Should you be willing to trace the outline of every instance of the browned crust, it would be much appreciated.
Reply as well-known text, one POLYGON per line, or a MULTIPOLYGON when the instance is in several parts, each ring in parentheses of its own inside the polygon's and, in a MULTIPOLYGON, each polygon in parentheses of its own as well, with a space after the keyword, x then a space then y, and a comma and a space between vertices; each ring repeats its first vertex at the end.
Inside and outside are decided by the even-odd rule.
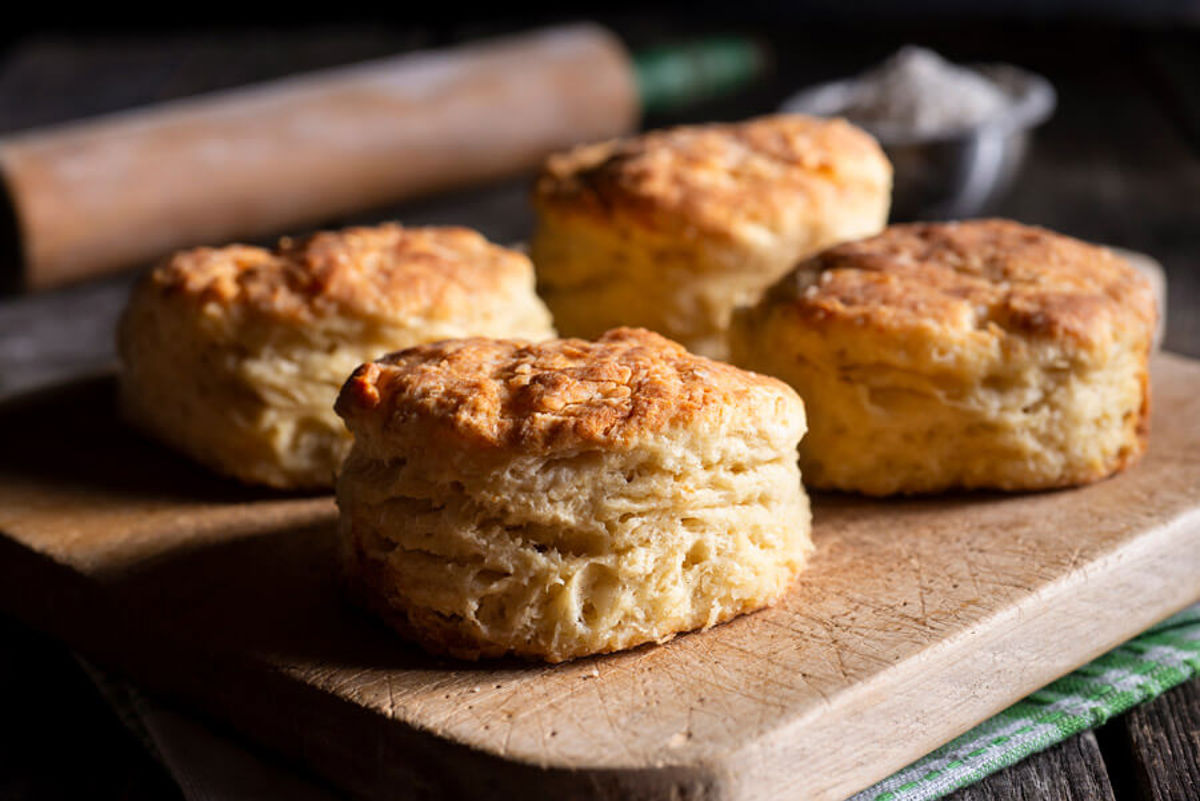
POLYGON ((827 120, 799 115, 776 115, 738 123, 678 127, 629 138, 582 146, 549 158, 533 190, 537 206, 608 217, 617 210, 651 228, 727 234, 741 222, 773 223, 799 205, 822 210, 836 192, 852 189, 884 194, 891 185, 891 166, 874 138, 843 120, 827 120))
POLYGON ((662 336, 642 329, 624 328, 609 331, 595 342, 566 338, 537 344, 511 340, 466 339, 418 346, 360 367, 344 385, 335 408, 355 433, 385 429, 390 422, 419 420, 431 436, 479 448, 513 448, 535 453, 578 447, 630 447, 643 436, 683 426, 703 416, 717 417, 731 413, 748 414, 750 404, 781 403, 802 414, 802 402, 784 383, 695 355, 662 336))
POLYGON ((275 318, 303 321, 326 315, 386 316, 455 306, 466 307, 472 297, 527 278, 533 270, 525 255, 490 243, 475 231, 457 227, 406 228, 396 223, 316 233, 300 239, 282 238, 273 250, 244 245, 186 250, 173 255, 149 274, 143 284, 164 296, 189 298, 198 304, 216 304, 219 308, 250 310, 275 318))
POLYGON ((839 321, 888 330, 962 327, 1073 343, 1084 348, 1098 348, 1127 337, 1144 337, 1148 347, 1158 312, 1149 282, 1125 261, 1108 250, 1043 229, 1005 220, 992 219, 953 223, 925 223, 891 226, 880 235, 830 248, 806 260, 767 292, 764 305, 789 304, 810 324, 821 325, 839 321))

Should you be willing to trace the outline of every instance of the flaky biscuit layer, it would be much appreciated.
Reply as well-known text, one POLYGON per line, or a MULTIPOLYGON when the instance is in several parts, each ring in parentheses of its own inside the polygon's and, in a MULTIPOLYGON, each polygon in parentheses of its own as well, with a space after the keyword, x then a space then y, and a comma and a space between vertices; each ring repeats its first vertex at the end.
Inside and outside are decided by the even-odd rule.
POLYGON ((726 354, 725 336, 730 312, 738 304, 749 302, 805 254, 834 243, 874 233, 885 225, 890 198, 891 166, 871 136, 841 120, 823 120, 797 115, 779 115, 738 123, 682 127, 583 147, 549 158, 533 193, 539 221, 530 249, 538 271, 539 290, 554 313, 557 327, 564 333, 592 338, 614 325, 642 325, 672 337, 697 353, 722 359, 726 354))
POLYGON ((555 661, 668 639, 680 632, 707 627, 777 600, 800 570, 810 549, 808 503, 800 483, 794 448, 804 430, 803 404, 780 382, 688 354, 679 346, 647 331, 612 331, 595 344, 570 339, 536 344, 474 340, 415 348, 359 370, 342 391, 338 406, 357 440, 338 482, 340 528, 350 583, 360 597, 402 633, 434 651, 469 658, 513 654, 555 661))
POLYGON ((1038 489, 1075 485, 1102 478, 1134 462, 1144 450, 1149 410, 1148 359, 1156 312, 1150 287, 1136 271, 1109 251, 1040 229, 1000 220, 893 226, 879 236, 834 247, 809 259, 772 287, 758 304, 737 312, 731 337, 735 362, 786 380, 806 399, 811 428, 801 449, 802 467, 809 485, 881 495, 965 488, 1038 489))
POLYGON ((133 422, 213 469, 245 481, 285 488, 332 487, 334 471, 350 447, 350 435, 331 407, 340 387, 355 367, 387 352, 434 340, 472 335, 552 337, 548 313, 534 293, 531 263, 523 255, 489 244, 479 234, 463 229, 410 229, 386 225, 317 234, 304 240, 284 239, 274 251, 237 245, 219 249, 205 248, 179 253, 148 274, 135 289, 120 324, 121 394, 124 411, 133 422))

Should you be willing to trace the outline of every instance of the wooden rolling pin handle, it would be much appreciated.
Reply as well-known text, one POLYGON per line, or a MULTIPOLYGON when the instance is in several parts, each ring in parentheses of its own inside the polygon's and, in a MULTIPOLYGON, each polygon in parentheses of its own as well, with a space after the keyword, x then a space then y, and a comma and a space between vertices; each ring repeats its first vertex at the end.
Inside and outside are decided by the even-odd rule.
POLYGON ((0 141, 0 165, 14 216, 21 251, 19 283, 36 290, 148 262, 180 247, 258 237, 377 207, 419 194, 514 174, 533 168, 548 152, 577 142, 621 135, 635 128, 640 111, 636 77, 628 54, 615 37, 602 28, 587 25, 553 29, 449 50, 406 55, 23 134, 0 141))

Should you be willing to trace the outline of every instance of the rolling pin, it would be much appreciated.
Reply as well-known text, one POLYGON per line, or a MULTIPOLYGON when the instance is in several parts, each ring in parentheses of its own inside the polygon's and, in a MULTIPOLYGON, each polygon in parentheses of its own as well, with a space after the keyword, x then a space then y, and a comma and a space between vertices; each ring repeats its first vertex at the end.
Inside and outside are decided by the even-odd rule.
POLYGON ((42 289, 148 262, 181 247, 260 237, 375 208, 417 195, 512 175, 531 169, 551 151, 583 141, 611 138, 634 130, 643 107, 666 106, 706 83, 719 87, 755 69, 753 53, 735 42, 702 49, 702 59, 661 51, 649 53, 640 76, 634 60, 614 35, 596 25, 555 28, 439 51, 410 54, 19 134, 0 141, 0 166, 16 240, 16 284, 27 289, 42 289))

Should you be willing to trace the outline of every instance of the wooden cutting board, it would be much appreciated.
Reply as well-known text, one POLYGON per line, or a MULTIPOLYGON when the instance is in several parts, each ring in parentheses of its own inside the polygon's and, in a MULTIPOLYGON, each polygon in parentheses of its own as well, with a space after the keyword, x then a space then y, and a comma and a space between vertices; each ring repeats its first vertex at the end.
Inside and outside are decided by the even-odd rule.
POLYGON ((338 589, 331 499, 263 494, 220 481, 114 422, 111 379, 99 378, 0 406, 0 604, 153 689, 173 694, 365 797, 768 799, 836 799, 861 789, 1200 596, 1200 363, 1164 354, 1154 366, 1154 416, 1150 452, 1141 465, 1114 479, 1077 490, 1011 496, 972 494, 908 501, 872 501, 843 496, 818 496, 815 505, 816 558, 793 592, 780 606, 661 646, 550 667, 512 662, 470 664, 427 657, 343 602, 338 589))

